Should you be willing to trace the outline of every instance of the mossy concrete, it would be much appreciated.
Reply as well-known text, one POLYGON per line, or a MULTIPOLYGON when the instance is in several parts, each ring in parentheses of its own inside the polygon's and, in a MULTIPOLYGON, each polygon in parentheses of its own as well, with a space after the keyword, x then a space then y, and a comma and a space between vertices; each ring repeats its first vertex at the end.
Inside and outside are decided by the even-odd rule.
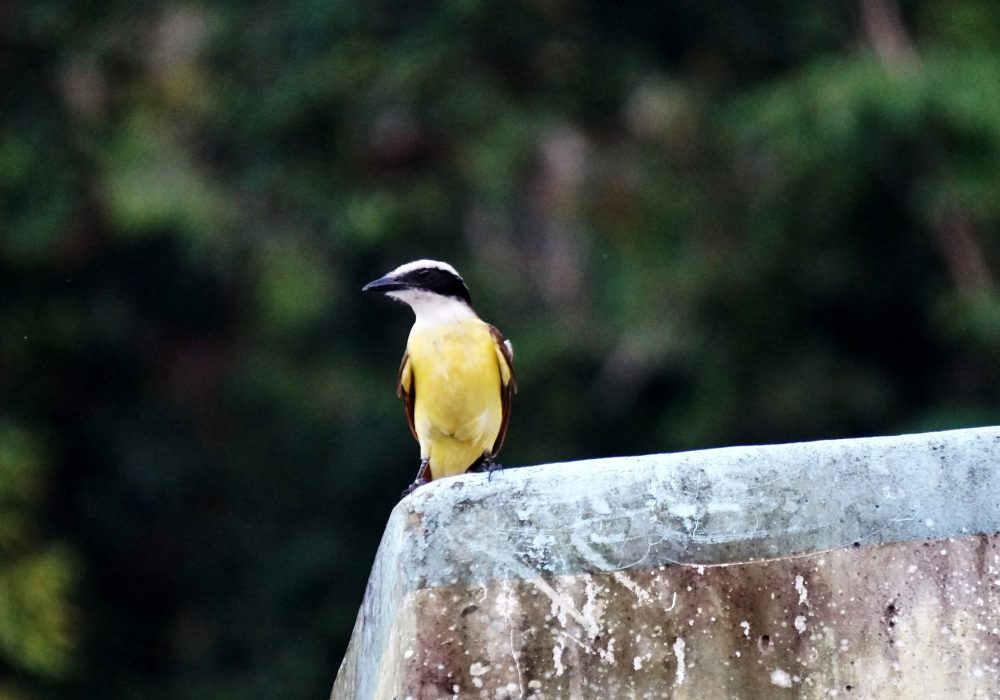
POLYGON ((739 448, 574 463, 505 471, 490 482, 478 474, 435 482, 401 502, 390 518, 349 649, 335 684, 332 698, 481 697, 497 698, 956 697, 1000 697, 1000 553, 1000 428, 984 428, 922 435, 739 448))

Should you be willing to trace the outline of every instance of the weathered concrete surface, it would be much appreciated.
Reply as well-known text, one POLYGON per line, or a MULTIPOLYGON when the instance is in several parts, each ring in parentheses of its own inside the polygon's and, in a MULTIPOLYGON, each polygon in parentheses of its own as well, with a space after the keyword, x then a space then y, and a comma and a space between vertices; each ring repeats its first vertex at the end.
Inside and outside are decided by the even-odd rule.
POLYGON ((831 698, 995 698, 1000 690, 1000 584, 1000 539, 983 535, 958 539, 849 548, 767 562, 711 566, 667 565, 657 568, 432 588, 414 592, 404 599, 393 647, 397 669, 382 676, 374 698, 486 697, 491 698, 831 698))
POLYGON ((479 474, 433 483, 402 502, 390 517, 348 653, 334 687, 333 698, 535 697, 542 698, 691 697, 1000 697, 1000 564, 995 533, 1000 531, 1000 428, 985 428, 923 435, 742 448, 573 463, 507 471, 489 483, 479 474))

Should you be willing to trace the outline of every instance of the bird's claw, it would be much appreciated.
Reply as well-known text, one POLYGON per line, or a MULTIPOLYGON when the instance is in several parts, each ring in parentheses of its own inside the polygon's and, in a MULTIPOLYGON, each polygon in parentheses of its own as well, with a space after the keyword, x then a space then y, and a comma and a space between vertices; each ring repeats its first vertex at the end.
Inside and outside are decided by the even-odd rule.
POLYGON ((503 470, 502 465, 494 461, 494 458, 490 456, 485 456, 468 469, 468 472, 473 473, 479 473, 486 472, 488 475, 488 481, 492 481, 492 476, 494 472, 503 470))
POLYGON ((407 488, 403 490, 401 494, 401 498, 404 498, 413 493, 417 489, 422 486, 428 483, 428 480, 419 478, 414 480, 407 488))
POLYGON ((401 498, 405 498, 418 488, 426 484, 430 481, 430 466, 428 458, 422 458, 414 481, 401 493, 401 498))
POLYGON ((491 481, 494 473, 499 471, 502 472, 504 467, 499 463, 491 462, 488 467, 487 471, 488 475, 488 481, 491 481))

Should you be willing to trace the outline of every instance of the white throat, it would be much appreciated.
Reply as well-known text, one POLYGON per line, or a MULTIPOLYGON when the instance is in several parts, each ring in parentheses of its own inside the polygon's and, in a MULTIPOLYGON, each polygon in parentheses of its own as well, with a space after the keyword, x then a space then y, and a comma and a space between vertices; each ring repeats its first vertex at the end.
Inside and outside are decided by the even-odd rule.
POLYGON ((478 317, 471 307, 464 301, 453 297, 448 297, 421 290, 410 289, 390 292, 387 295, 410 306, 413 310, 415 315, 415 326, 428 326, 452 323, 464 320, 478 319, 478 317))

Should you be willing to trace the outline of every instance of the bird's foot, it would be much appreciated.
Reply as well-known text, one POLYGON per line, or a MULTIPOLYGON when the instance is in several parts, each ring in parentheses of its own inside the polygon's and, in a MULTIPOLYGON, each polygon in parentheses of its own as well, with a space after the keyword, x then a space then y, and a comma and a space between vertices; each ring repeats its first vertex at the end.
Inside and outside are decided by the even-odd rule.
POLYGON ((494 458, 488 455, 485 455, 467 470, 469 473, 481 473, 486 472, 488 475, 488 481, 492 481, 492 476, 494 472, 503 470, 503 466, 497 462, 494 461, 494 458))
POLYGON ((425 484, 429 483, 427 479, 417 478, 401 493, 401 498, 405 498, 407 496, 411 494, 417 489, 425 484))
POLYGON ((493 457, 486 457, 483 464, 487 472, 488 476, 488 481, 492 481, 493 472, 502 471, 504 467, 498 462, 494 461, 493 457))
POLYGON ((401 493, 401 498, 405 497, 409 495, 418 488, 426 484, 430 481, 430 467, 428 457, 420 460, 420 465, 414 481, 401 493))

